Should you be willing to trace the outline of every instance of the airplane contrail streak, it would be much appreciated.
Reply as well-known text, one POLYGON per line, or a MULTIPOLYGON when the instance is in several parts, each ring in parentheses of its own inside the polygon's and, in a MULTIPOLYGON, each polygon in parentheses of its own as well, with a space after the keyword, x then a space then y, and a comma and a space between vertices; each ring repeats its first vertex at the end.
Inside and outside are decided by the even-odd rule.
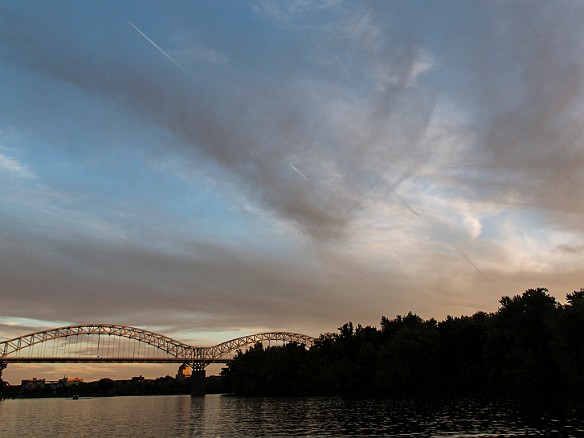
POLYGON ((419 217, 420 215, 419 213, 412 209, 404 199, 394 190, 392 190, 395 195, 410 212, 419 217))
POLYGON ((459 248, 455 246, 454 246, 461 255, 467 260, 469 264, 473 266, 476 271, 480 274, 483 275, 483 274, 480 270, 466 254, 459 248))
POLYGON ((192 79, 197 82, 199 81, 177 61, 151 39, 136 26, 130 21, 127 23, 132 27, 143 37, 154 47, 182 71, 192 79))
POLYGON ((296 172, 305 180, 308 182, 310 182, 310 180, 298 169, 291 163, 289 163, 290 167, 296 172))
POLYGON ((392 250, 391 252, 392 254, 399 262, 411 275, 415 275, 415 273, 402 259, 396 252, 392 250))

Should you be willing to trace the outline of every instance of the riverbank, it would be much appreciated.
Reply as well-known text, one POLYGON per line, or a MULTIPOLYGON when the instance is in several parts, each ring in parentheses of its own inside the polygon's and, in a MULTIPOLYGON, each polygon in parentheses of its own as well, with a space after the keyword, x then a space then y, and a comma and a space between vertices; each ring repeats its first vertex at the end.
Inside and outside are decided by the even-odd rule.
MULTIPOLYGON (((82 397, 140 396, 159 395, 181 395, 190 394, 190 383, 188 378, 178 380, 170 376, 161 377, 154 379, 149 379, 139 376, 126 380, 114 380, 106 378, 91 382, 85 382, 79 381, 71 384, 61 381, 47 382, 43 379, 36 379, 24 381, 19 385, 8 385, 4 387, 2 397, 7 398, 71 398, 75 395, 82 397)), ((206 393, 213 394, 225 392, 222 376, 208 376, 205 380, 206 393)))

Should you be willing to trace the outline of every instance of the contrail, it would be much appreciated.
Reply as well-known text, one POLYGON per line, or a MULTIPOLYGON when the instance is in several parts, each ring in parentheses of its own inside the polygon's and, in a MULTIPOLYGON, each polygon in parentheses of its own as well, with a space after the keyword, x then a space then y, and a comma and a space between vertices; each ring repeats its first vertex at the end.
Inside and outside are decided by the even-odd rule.
POLYGON ((483 274, 480 270, 473 262, 461 249, 456 246, 454 246, 457 250, 475 269, 479 274, 483 275, 483 274))
POLYGON ((393 192, 402 203, 410 212, 419 217, 420 215, 420 214, 411 208, 399 194, 394 190, 392 190, 393 192))
POLYGON ((178 62, 151 39, 136 26, 130 21, 127 22, 131 26, 143 37, 169 60, 174 64, 182 71, 192 79, 197 82, 198 82, 197 78, 196 78, 178 62))
POLYGON ((296 172, 305 180, 308 182, 310 182, 310 180, 298 169, 291 163, 289 163, 290 167, 296 172))
POLYGON ((396 252, 392 250, 391 252, 394 257, 400 262, 411 275, 415 275, 415 273, 402 259, 396 252))

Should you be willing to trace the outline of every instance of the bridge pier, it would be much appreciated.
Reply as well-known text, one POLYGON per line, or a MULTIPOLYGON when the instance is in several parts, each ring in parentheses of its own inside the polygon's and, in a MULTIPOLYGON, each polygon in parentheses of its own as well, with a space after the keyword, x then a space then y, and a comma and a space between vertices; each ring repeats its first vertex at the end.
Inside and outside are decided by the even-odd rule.
POLYGON ((234 339, 209 347, 195 347, 153 332, 128 326, 112 324, 102 324, 86 325, 82 324, 51 329, 26 335, 0 342, 0 383, 4 383, 2 379, 2 372, 9 363, 53 363, 57 362, 78 363, 184 363, 193 369, 189 383, 189 391, 193 396, 204 395, 206 391, 206 366, 211 363, 220 363, 231 360, 230 355, 246 346, 254 345, 259 342, 271 341, 294 342, 308 347, 314 345, 314 338, 302 334, 286 332, 269 332, 250 335, 234 339), (125 352, 120 357, 120 348, 122 344, 122 338, 144 344, 148 347, 141 353, 141 347, 131 353, 125 352), (149 348, 155 348, 163 352, 163 355, 150 353, 149 348), (41 344, 52 341, 52 348, 45 349, 41 344), (84 339, 73 344, 67 338, 84 339), (98 342, 86 342, 92 336, 98 342))
POLYGON ((190 392, 191 396, 198 396, 205 395, 205 385, 206 373, 205 369, 207 365, 204 361, 196 361, 191 364, 189 364, 192 368, 192 372, 190 380, 190 392))
POLYGON ((202 369, 193 368, 190 380, 190 392, 191 396, 198 396, 205 395, 205 386, 206 372, 204 368, 202 369))

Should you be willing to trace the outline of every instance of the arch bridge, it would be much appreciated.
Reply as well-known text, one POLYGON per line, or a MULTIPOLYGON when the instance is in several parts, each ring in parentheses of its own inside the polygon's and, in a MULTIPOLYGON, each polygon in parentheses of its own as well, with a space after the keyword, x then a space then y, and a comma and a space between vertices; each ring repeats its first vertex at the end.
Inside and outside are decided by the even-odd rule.
POLYGON ((266 332, 241 337, 208 347, 192 346, 155 332, 128 326, 112 324, 96 324, 92 325, 74 325, 35 332, 12 339, 0 342, 0 381, 3 368, 10 363, 70 362, 103 363, 186 363, 196 371, 204 371, 205 367, 211 363, 225 363, 230 361, 235 352, 245 347, 259 343, 298 343, 309 347, 313 345, 315 338, 303 334, 287 332, 266 332))

